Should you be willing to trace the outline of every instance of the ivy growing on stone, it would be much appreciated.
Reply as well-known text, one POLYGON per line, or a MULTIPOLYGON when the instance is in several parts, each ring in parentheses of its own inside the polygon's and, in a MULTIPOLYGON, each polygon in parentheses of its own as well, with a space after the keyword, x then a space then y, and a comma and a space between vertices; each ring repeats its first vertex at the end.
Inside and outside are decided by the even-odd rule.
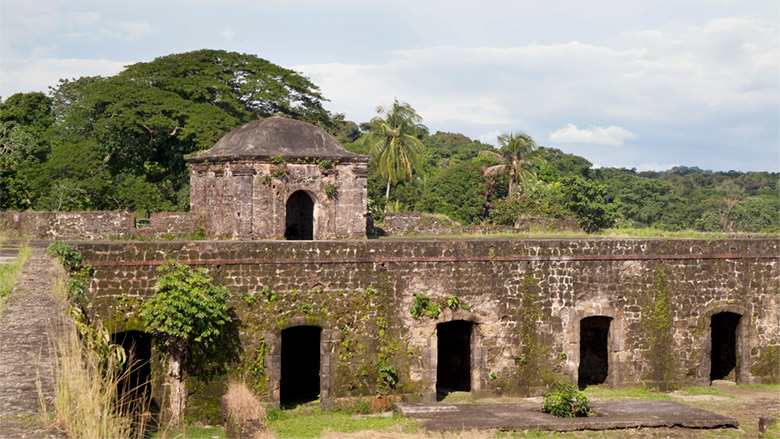
POLYGON ((435 318, 439 316, 441 309, 447 309, 456 310, 460 308, 470 309, 469 305, 462 302, 454 295, 449 295, 438 302, 432 301, 425 292, 415 292, 410 312, 415 319, 424 316, 435 318))
POLYGON ((425 292, 415 292, 410 312, 413 318, 419 318, 425 315, 432 318, 438 317, 439 313, 439 309, 434 302, 432 302, 425 292))
POLYGON ((324 159, 319 162, 318 166, 320 170, 325 171, 331 168, 333 162, 329 159, 324 159))
POLYGON ((286 164, 285 163, 285 161, 284 157, 280 156, 273 156, 275 157, 271 157, 270 162, 273 164, 278 166, 286 164))
POLYGON ((337 197, 338 193, 337 185, 333 184, 328 184, 330 185, 326 185, 324 189, 326 194, 329 198, 333 198, 337 197))

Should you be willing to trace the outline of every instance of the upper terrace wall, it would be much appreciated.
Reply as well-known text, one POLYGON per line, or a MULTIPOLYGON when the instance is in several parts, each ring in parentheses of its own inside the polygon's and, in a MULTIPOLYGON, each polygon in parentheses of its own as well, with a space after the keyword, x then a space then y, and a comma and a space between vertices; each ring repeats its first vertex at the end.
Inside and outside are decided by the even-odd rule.
POLYGON ((530 394, 554 379, 577 379, 580 356, 580 320, 588 316, 610 317, 608 385, 648 383, 665 386, 710 382, 711 316, 724 310, 741 315, 737 344, 738 367, 735 379, 740 382, 777 381, 780 362, 780 250, 776 239, 714 240, 595 239, 468 239, 460 240, 380 240, 321 242, 81 242, 76 244, 96 272, 89 288, 95 313, 116 330, 133 327, 132 301, 153 294, 157 268, 169 258, 207 269, 216 282, 231 289, 231 304, 240 323, 241 370, 246 370, 263 342, 267 348, 263 361, 269 381, 263 384, 271 400, 278 401, 280 333, 286 327, 305 324, 323 327, 322 399, 374 394, 377 389, 377 367, 383 356, 398 370, 399 383, 394 392, 433 398, 436 391, 437 323, 453 320, 472 321, 471 388, 475 394, 530 394), (437 318, 410 316, 414 293, 422 290, 435 301, 452 295, 460 299, 458 309, 442 308, 437 318))
POLYGON ((189 212, 159 212, 151 214, 148 227, 136 227, 135 217, 129 212, 74 212, 0 211, 0 230, 12 236, 25 236, 34 239, 69 240, 103 240, 137 238, 183 238, 197 233, 205 227, 203 220, 197 215, 189 212))

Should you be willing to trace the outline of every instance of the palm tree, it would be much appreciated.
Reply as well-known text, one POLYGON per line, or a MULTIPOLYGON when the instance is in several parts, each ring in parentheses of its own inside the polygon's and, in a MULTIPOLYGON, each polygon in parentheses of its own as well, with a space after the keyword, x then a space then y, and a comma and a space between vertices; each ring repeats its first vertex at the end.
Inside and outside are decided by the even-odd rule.
POLYGON ((369 135, 366 140, 370 143, 370 154, 376 162, 381 175, 387 179, 386 201, 389 197, 391 184, 403 180, 411 179, 413 169, 418 166, 419 156, 423 147, 418 135, 427 132, 427 128, 421 124, 422 119, 408 103, 402 103, 395 99, 391 107, 377 107, 378 115, 371 120, 369 135))
POLYGON ((544 158, 540 155, 535 142, 530 136, 522 132, 498 135, 498 141, 500 146, 499 154, 488 152, 489 155, 500 157, 505 163, 503 170, 508 169, 510 176, 508 194, 508 198, 512 198, 516 191, 519 184, 523 192, 527 191, 529 183, 537 180, 536 173, 536 168, 545 164, 544 158))

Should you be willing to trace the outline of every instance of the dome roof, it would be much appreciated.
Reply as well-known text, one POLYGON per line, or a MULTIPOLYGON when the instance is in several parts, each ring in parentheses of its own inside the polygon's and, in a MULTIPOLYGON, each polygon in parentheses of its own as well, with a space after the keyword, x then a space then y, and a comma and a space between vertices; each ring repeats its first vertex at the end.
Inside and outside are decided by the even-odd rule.
POLYGON ((190 162, 198 162, 217 159, 223 160, 232 159, 265 159, 277 156, 288 158, 349 159, 353 161, 368 161, 368 157, 346 151, 336 139, 322 129, 311 124, 297 120, 279 117, 271 117, 247 123, 223 136, 211 149, 186 160, 190 162))

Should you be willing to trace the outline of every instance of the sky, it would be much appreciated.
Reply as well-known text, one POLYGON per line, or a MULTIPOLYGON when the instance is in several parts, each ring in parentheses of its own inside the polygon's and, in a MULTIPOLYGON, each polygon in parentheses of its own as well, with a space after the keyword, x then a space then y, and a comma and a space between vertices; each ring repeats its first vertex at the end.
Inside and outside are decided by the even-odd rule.
POLYGON ((46 91, 61 78, 116 74, 128 65, 171 54, 207 48, 253 54, 311 78, 327 99, 326 108, 360 124, 373 118, 378 106, 390 105, 394 99, 411 104, 430 131, 458 132, 495 146, 498 134, 522 131, 533 137, 537 144, 585 157, 596 166, 662 170, 677 166, 692 166, 719 171, 780 171, 780 0, 575 0, 515 1, 405 0, 383 1, 349 0, 185 0, 1 0, 0 5, 0 94, 4 99, 17 92, 46 91))

